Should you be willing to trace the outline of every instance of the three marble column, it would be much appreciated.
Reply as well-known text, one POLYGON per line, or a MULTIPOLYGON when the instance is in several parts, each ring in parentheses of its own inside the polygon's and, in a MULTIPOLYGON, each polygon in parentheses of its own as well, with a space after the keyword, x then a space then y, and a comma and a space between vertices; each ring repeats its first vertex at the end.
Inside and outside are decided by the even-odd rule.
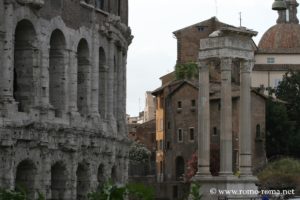
MULTIPOLYGON (((233 174, 232 161, 232 108, 232 88, 231 84, 232 80, 231 76, 232 70, 232 62, 233 58, 226 57, 220 58, 221 78, 221 123, 220 146, 220 176, 230 176, 233 174)), ((198 125, 199 129, 198 138, 198 171, 196 176, 209 176, 211 175, 209 167, 210 165, 210 114, 209 91, 210 84, 209 83, 209 67, 215 63, 209 59, 199 60, 199 92, 198 103, 199 107, 198 114, 198 125)), ((252 166, 251 155, 251 97, 250 95, 251 79, 250 73, 254 62, 250 60, 241 60, 240 64, 241 73, 240 100, 240 166, 241 176, 251 176, 252 174, 251 170, 252 166)))

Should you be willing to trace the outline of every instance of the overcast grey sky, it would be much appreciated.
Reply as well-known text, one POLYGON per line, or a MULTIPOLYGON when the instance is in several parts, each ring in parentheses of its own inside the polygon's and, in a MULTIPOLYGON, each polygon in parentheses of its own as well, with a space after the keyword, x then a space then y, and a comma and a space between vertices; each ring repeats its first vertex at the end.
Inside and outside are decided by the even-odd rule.
POLYGON ((271 10, 272 0, 181 0, 129 0, 129 24, 131 28, 134 39, 129 49, 127 68, 127 113, 133 116, 138 115, 138 112, 143 110, 144 106, 144 96, 146 91, 152 91, 161 85, 159 78, 165 74, 172 71, 176 62, 176 40, 173 36, 172 32, 182 28, 205 20, 215 16, 221 21, 235 26, 239 26, 239 12, 242 12, 242 26, 255 30, 259 32, 258 36, 254 39, 257 44, 263 33, 269 28, 276 23, 277 16, 277 12, 271 10))

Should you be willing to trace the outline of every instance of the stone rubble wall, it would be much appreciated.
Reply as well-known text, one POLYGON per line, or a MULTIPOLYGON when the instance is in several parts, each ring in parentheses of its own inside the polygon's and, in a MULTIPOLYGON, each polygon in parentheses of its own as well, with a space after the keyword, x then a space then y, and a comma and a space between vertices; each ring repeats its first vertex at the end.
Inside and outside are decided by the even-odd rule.
MULTIPOLYGON (((126 113, 126 68, 127 50, 132 38, 130 28, 121 22, 120 18, 108 12, 96 11, 92 6, 88 5, 93 17, 91 25, 87 26, 82 25, 77 29, 69 27, 59 15, 49 19, 39 12, 48 9, 48 2, 40 1, 32 1, 28 4, 24 1, 13 1, 5 0, 0 2, 0 32, 0 183, 0 188, 17 189, 18 183, 22 183, 29 191, 31 199, 37 199, 37 191, 46 195, 46 199, 86 199, 82 196, 95 189, 106 180, 111 178, 117 183, 125 183, 128 178, 128 150, 129 142, 127 138, 126 113), (37 6, 30 6, 36 3, 43 2, 37 6), (83 104, 77 102, 83 98, 83 104), (100 15, 102 21, 98 21, 100 15)), ((78 0, 78 10, 84 9, 88 6, 78 0)))

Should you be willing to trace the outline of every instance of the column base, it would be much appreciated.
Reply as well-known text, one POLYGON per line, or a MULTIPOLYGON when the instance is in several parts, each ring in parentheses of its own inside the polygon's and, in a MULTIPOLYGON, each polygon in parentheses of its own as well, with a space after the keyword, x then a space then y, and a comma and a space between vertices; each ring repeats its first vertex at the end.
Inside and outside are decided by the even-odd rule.
POLYGON ((245 177, 238 177, 233 175, 225 176, 201 176, 195 175, 192 180, 192 181, 200 184, 200 192, 202 195, 203 199, 214 200, 224 199, 228 198, 241 199, 258 197, 258 187, 256 186, 257 178, 253 176, 245 177))

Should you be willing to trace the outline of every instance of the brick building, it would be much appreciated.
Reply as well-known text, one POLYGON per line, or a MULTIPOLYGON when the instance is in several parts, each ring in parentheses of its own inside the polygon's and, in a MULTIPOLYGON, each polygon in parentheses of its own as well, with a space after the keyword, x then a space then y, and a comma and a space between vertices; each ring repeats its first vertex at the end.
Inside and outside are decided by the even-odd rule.
POLYGON ((0 0, 0 161, 0 188, 11 189, 16 189, 18 185, 28 190, 29 199, 37 199, 38 191, 45 195, 46 199, 61 199, 65 200, 86 199, 86 194, 109 178, 118 183, 125 183, 128 178, 128 153, 129 141, 127 137, 126 115, 125 111, 126 99, 126 68, 127 50, 132 40, 131 31, 128 25, 128 0, 66 0, 62 1, 52 0, 0 0))
MULTIPOLYGON (((151 93, 157 98, 156 111, 156 138, 158 145, 156 154, 157 181, 166 186, 160 192, 160 197, 166 197, 170 199, 181 199, 184 193, 185 187, 183 174, 187 171, 187 162, 193 153, 197 151, 198 115, 198 80, 176 80, 175 73, 172 72, 160 78, 163 85, 151 93)), ((177 64, 183 64, 189 62, 197 62, 200 45, 200 39, 206 38, 213 32, 222 27, 233 27, 218 21, 215 17, 207 20, 174 32, 177 39, 177 46, 178 50, 177 59, 177 64)), ((213 175, 217 175, 220 168, 220 107, 220 89, 221 85, 220 74, 220 66, 214 68, 210 68, 210 119, 211 127, 210 131, 211 145, 211 164, 210 169, 213 175)), ((265 130, 265 107, 266 97, 262 94, 252 91, 251 94, 251 104, 252 108, 251 117, 252 122, 251 126, 252 132, 252 152, 253 172, 265 164, 266 159, 265 154, 264 142, 265 130)), ((232 70, 232 116, 233 122, 232 127, 233 153, 233 171, 239 170, 239 133, 240 125, 239 118, 240 112, 239 107, 240 103, 239 78, 239 73, 237 68, 232 70)), ((253 51, 257 49, 253 41, 253 51)))

